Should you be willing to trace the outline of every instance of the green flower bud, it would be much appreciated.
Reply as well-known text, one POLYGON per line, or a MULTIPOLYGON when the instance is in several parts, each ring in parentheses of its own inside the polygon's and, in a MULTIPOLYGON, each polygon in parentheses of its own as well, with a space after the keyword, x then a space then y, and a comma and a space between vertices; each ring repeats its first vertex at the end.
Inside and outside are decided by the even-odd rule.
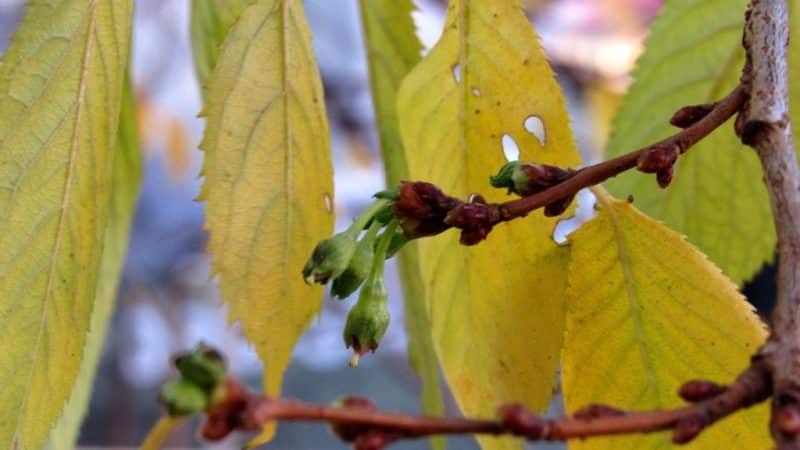
POLYGON ((364 238, 359 242, 347 268, 342 274, 333 280, 331 292, 335 298, 343 299, 355 292, 368 276, 373 263, 375 252, 375 240, 377 232, 381 225, 380 223, 374 221, 364 238))
POLYGON ((169 381, 162 386, 160 396, 160 400, 167 410, 169 416, 181 416, 188 415, 205 411, 208 405, 208 394, 203 389, 187 379, 181 378, 181 379, 169 381))
POLYGON ((349 312, 343 335, 346 347, 351 348, 359 355, 370 351, 374 352, 378 346, 388 327, 390 320, 390 316, 387 303, 388 295, 383 284, 382 276, 375 279, 370 279, 361 290, 357 304, 349 312))
POLYGON ((208 392, 213 391, 219 384, 223 382, 227 375, 226 365, 221 355, 216 350, 201 343, 196 349, 190 352, 177 356, 174 361, 176 367, 184 379, 191 381, 192 383, 208 392))
POLYGON ((316 283, 325 284, 331 279, 339 276, 346 270, 355 251, 356 247, 356 241, 353 233, 349 230, 339 233, 328 239, 319 242, 315 248, 310 258, 304 267, 302 273, 307 283, 316 283))

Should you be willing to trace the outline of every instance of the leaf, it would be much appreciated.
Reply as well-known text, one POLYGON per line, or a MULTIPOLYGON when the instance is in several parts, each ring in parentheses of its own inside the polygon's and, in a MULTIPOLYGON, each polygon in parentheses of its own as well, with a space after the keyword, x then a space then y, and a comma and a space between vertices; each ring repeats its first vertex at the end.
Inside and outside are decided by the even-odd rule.
POLYGON ((213 68, 216 63, 219 53, 219 48, 222 44, 230 28, 239 17, 243 11, 254 0, 192 0, 190 26, 191 32, 192 48, 196 71, 201 85, 205 83, 213 68))
MULTIPOLYGON (((401 180, 408 178, 408 167, 397 121, 396 94, 402 80, 421 58, 422 45, 417 38, 414 24, 411 16, 414 6, 410 0, 360 0, 362 22, 370 72, 373 98, 387 182, 387 186, 397 186, 401 180)), ((406 328, 408 336, 408 351, 411 364, 422 379, 422 401, 424 413, 431 415, 443 415, 444 409, 438 367, 432 341, 419 266, 419 258, 416 242, 405 245, 398 258, 399 266, 404 291, 406 328)), ((434 438, 434 448, 443 448, 444 439, 434 438)))
MULTIPOLYGON (((636 210, 630 203, 613 199, 597 188, 599 209, 598 216, 570 236, 572 256, 569 268, 568 304, 562 375, 565 400, 568 412, 591 403, 609 404, 621 408, 641 410, 676 407, 683 404, 676 394, 681 384, 692 379, 708 379, 729 383, 749 364, 749 358, 766 338, 765 328, 733 283, 680 235, 636 210)), ((750 449, 771 448, 766 426, 767 409, 763 406, 740 412, 711 427, 686 448, 697 449, 743 448, 750 449)), ((671 434, 661 433, 575 441, 570 444, 571 449, 644 449, 671 448, 671 434)))
MULTIPOLYGON (((757 156, 750 148, 741 144, 729 124, 717 130, 678 160, 674 181, 667 190, 660 189, 653 178, 634 171, 620 175, 607 183, 609 190, 621 198, 633 193, 637 205, 643 212, 665 223, 669 227, 684 234, 737 283, 747 280, 767 261, 771 261, 776 241, 767 197, 757 156)), ((609 157, 617 156, 656 141, 678 131, 667 122, 670 116, 681 106, 719 100, 738 83, 744 60, 744 52, 741 43, 746 0, 668 0, 653 25, 646 47, 634 73, 635 80, 615 120, 607 152, 609 157)))
POLYGON ((125 83, 113 159, 112 190, 102 256, 97 283, 96 294, 83 356, 75 385, 62 415, 50 433, 48 448, 52 450, 74 450, 83 419, 86 413, 98 364, 101 356, 109 321, 113 312, 121 273, 128 245, 128 238, 141 178, 141 163, 135 106, 131 82, 128 77, 125 83))
MULTIPOLYGON (((800 130, 800 40, 796 39, 790 39, 788 56, 789 58, 789 84, 790 106, 790 115, 794 130, 800 130)), ((790 0, 788 4, 790 16, 790 36, 800 36, 800 0, 790 0)))
POLYGON ((255 347, 264 364, 265 391, 269 395, 278 395, 282 375, 289 361, 294 344, 321 308, 322 289, 305 285, 299 273, 314 244, 332 233, 332 168, 322 87, 311 45, 311 37, 300 0, 259 0, 250 5, 229 32, 205 91, 207 125, 201 148, 205 151, 204 182, 201 198, 206 201, 206 226, 210 232, 209 246, 214 271, 219 274, 222 294, 228 305, 230 320, 241 322, 244 334, 255 347))
MULTIPOLYGON (((564 102, 535 34, 516 0, 460 0, 450 2, 443 36, 427 57, 403 81, 398 96, 399 121, 411 178, 434 182, 449 194, 464 197, 474 192, 486 193, 488 200, 508 199, 502 191, 489 191, 488 179, 504 162, 501 138, 506 134, 518 143, 522 159, 560 165, 576 164, 578 160, 564 102), (543 122, 546 134, 544 146, 525 127, 525 121, 533 115, 543 122)), ((448 382, 463 413, 493 418, 497 404, 516 400, 542 412, 550 399, 561 348, 568 251, 556 245, 551 238, 555 220, 536 213, 524 220, 497 226, 485 243, 472 247, 459 246, 456 232, 419 241, 420 263, 436 350, 448 382)), ((512 448, 520 444, 513 439, 481 438, 484 448, 512 448)))
POLYGON ((28 12, 0 66, 0 342, 7 343, 0 354, 0 371, 3 375, 0 393, 0 448, 40 449, 66 402, 79 370, 96 291, 99 265, 109 208, 113 140, 117 129, 122 87, 128 52, 132 7, 130 0, 41 0, 28 3, 28 12))

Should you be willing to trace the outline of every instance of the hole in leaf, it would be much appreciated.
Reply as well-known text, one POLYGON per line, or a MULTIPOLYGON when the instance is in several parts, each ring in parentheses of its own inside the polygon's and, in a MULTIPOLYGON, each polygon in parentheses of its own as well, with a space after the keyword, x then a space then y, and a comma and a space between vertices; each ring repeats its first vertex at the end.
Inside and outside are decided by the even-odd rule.
POLYGON ((472 88, 472 94, 477 97, 481 95, 481 91, 477 88, 472 88))
POLYGON ((594 194, 588 189, 582 189, 576 196, 577 207, 574 216, 559 220, 554 228, 552 238, 557 244, 562 245, 566 243, 569 235, 576 230, 583 224, 589 221, 595 216, 596 212, 594 208, 596 201, 594 194))
POLYGON ((323 197, 324 204, 327 212, 331 213, 333 210, 332 199, 330 195, 331 194, 325 193, 323 197))
POLYGON ((507 161, 517 161, 519 158, 520 152, 519 148, 514 139, 507 133, 502 136, 501 140, 504 154, 507 161))
POLYGON ((546 141, 546 134, 544 124, 542 120, 538 116, 530 115, 525 119, 524 124, 525 129, 536 137, 539 142, 541 146, 544 146, 546 141))
POLYGON ((456 83, 460 83, 462 75, 462 70, 460 64, 457 63, 452 66, 452 70, 453 76, 456 82, 456 83))

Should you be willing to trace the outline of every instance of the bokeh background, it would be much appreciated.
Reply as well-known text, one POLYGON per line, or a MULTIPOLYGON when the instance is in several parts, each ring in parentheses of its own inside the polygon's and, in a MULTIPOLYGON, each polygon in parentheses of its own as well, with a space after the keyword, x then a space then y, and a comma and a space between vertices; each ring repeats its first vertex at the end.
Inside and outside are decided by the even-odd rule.
MULTIPOLYGON (((135 447, 160 413, 156 398, 160 384, 171 375, 170 356, 203 341, 224 351, 233 372, 255 388, 260 387, 260 364, 253 349, 246 343, 236 325, 228 325, 215 280, 210 278, 202 204, 194 201, 202 181, 197 177, 203 156, 197 149, 204 123, 197 116, 202 100, 192 64, 188 29, 190 0, 137 0, 134 27, 133 64, 145 173, 114 318, 111 323, 88 414, 81 431, 80 444, 87 447, 135 447)), ((598 161, 614 110, 630 81, 629 75, 642 48, 648 26, 661 5, 661 0, 528 0, 523 3, 558 74, 558 78, 568 98, 574 132, 586 162, 598 161)), ((384 187, 356 0, 305 0, 324 83, 335 162, 337 228, 342 229, 368 202, 370 194, 384 187)), ((346 367, 350 354, 342 344, 341 333, 348 305, 326 298, 323 312, 299 343, 284 382, 284 394, 313 402, 330 403, 346 393, 373 397, 381 408, 418 413, 418 381, 407 363, 400 288, 392 264, 388 276, 393 322, 378 353, 364 358, 357 370, 346 367)), ((321 425, 283 424, 270 449, 345 449, 321 425)), ((444 19, 446 0, 418 0, 415 18, 422 41, 428 48, 436 42, 444 19)), ((169 443, 176 448, 239 448, 247 437, 238 435, 213 445, 196 440, 197 422, 179 428, 169 443)), ((0 49, 4 49, 24 13, 24 0, 0 0, 0 49)), ((767 310, 774 291, 771 268, 767 268, 745 290, 763 312, 767 310)), ((477 449, 471 438, 451 440, 451 448, 477 449)), ((592 207, 585 200, 578 212, 578 221, 590 216, 592 207)), ((398 449, 426 449, 424 441, 396 445, 398 449)), ((571 219, 556 231, 560 239, 577 221, 571 219)), ((562 410, 557 394, 550 409, 555 414, 562 410)), ((563 448, 552 444, 530 448, 563 448)))

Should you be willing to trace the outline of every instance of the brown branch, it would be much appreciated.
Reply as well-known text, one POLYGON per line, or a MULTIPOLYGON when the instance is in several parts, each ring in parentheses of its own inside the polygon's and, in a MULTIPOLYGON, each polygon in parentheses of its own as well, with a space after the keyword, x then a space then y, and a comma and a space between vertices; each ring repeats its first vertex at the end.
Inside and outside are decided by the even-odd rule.
POLYGON ((748 11, 743 43, 747 52, 747 60, 742 80, 749 98, 737 120, 737 130, 743 141, 756 149, 764 170, 764 178, 769 194, 778 240, 778 254, 777 301, 772 316, 772 332, 761 353, 769 364, 773 382, 773 390, 771 430, 779 449, 800 449, 800 322, 800 215, 800 177, 789 115, 788 66, 789 19, 786 1, 780 0, 753 0, 748 11))
POLYGON ((448 434, 469 434, 512 435, 532 441, 562 441, 570 439, 636 433, 645 433, 672 430, 674 443, 686 443, 698 436, 705 428, 736 411, 760 402, 769 396, 771 387, 767 369, 761 360, 757 360, 726 389, 705 381, 688 382, 681 390, 682 397, 697 402, 677 409, 640 412, 627 412, 600 405, 593 405, 577 412, 572 416, 555 419, 539 418, 521 405, 506 405, 499 408, 497 420, 448 417, 417 416, 378 411, 369 400, 358 398, 346 398, 340 406, 326 406, 307 403, 291 399, 272 399, 259 394, 248 393, 235 381, 228 381, 228 399, 210 410, 202 434, 207 438, 217 440, 235 430, 255 431, 274 421, 308 421, 329 423, 338 437, 353 444, 357 450, 380 449, 398 440, 448 434), (220 433, 220 424, 224 424, 224 433, 220 433))
POLYGON ((503 221, 525 216, 532 211, 542 207, 556 200, 576 194, 581 189, 596 185, 623 172, 636 167, 642 155, 653 149, 664 148, 677 148, 681 154, 707 136, 738 112, 745 99, 745 94, 741 87, 737 87, 720 101, 714 104, 712 109, 704 117, 688 127, 665 139, 629 153, 579 170, 570 178, 540 193, 507 202, 500 205, 503 221))
POLYGON ((538 166, 531 175, 541 178, 546 185, 536 192, 508 202, 487 204, 480 195, 475 195, 467 202, 446 195, 433 184, 422 182, 401 182, 399 198, 395 203, 395 214, 409 239, 436 235, 452 227, 461 229, 461 242, 466 245, 473 245, 484 239, 496 224, 522 217, 539 208, 545 208, 545 215, 559 215, 568 205, 576 193, 582 189, 596 185, 629 169, 635 168, 648 173, 655 173, 662 187, 670 183, 674 163, 678 157, 737 113, 744 103, 747 95, 741 87, 737 87, 724 98, 715 104, 687 106, 678 111, 671 122, 686 128, 668 138, 615 158, 577 170, 563 169, 550 166, 538 166))

